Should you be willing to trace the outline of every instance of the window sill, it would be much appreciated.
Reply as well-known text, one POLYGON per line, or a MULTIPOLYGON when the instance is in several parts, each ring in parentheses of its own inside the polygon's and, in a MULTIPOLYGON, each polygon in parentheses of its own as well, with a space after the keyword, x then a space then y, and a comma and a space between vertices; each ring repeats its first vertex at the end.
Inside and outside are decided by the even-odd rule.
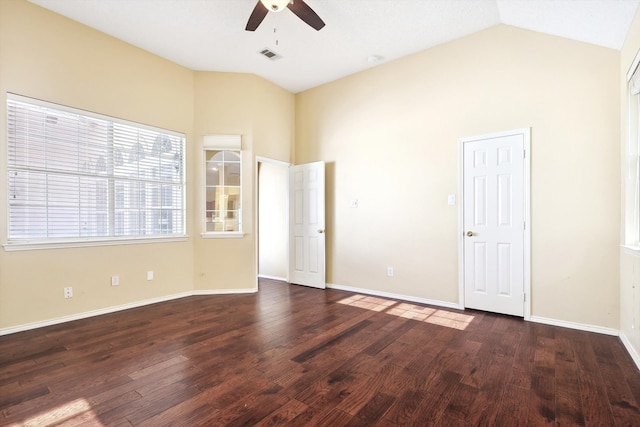
POLYGON ((15 251, 25 251, 30 250, 53 249, 77 248, 86 247, 109 246, 127 245, 157 243, 162 243, 183 242, 188 241, 188 236, 169 237, 126 238, 118 239, 118 238, 99 240, 70 240, 48 241, 14 242, 3 244, 4 250, 8 252, 15 251))
POLYGON ((628 245, 621 245, 622 248, 625 254, 637 257, 640 257, 640 246, 628 245))
POLYGON ((245 233, 241 232, 203 232, 205 233, 201 233, 201 237, 205 239, 221 239, 232 238, 230 239, 239 238, 243 238, 245 233))

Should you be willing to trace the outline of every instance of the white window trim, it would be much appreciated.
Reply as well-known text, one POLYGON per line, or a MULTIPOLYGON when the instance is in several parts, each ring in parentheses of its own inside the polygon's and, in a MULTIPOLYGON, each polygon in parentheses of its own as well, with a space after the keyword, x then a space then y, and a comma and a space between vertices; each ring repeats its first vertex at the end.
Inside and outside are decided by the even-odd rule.
MULTIPOLYGON (((187 192, 186 177, 186 143, 183 147, 182 167, 183 171, 183 190, 182 195, 183 217, 183 233, 172 235, 111 236, 70 238, 56 239, 41 239, 7 240, 1 245, 6 252, 46 249, 76 248, 83 247, 106 246, 139 244, 181 242, 188 241, 189 237, 186 233, 187 221, 186 196, 187 192)), ((50 107, 69 112, 95 118, 101 120, 107 120, 129 126, 133 125, 140 128, 154 131, 161 131, 168 135, 186 138, 182 133, 126 120, 110 116, 29 97, 7 92, 5 101, 10 100, 27 103, 38 106, 50 107)), ((5 207, 8 211, 9 202, 7 199, 5 207)), ((7 219, 6 227, 9 228, 8 215, 6 215, 7 219)), ((7 228, 7 237, 9 232, 7 228)))
POLYGON ((640 150, 640 114, 637 106, 640 94, 635 93, 640 83, 640 50, 636 55, 626 75, 627 83, 627 132, 625 144, 624 169, 624 230, 623 241, 621 246, 626 254, 637 256, 640 254, 640 150), (630 177, 633 171, 631 164, 635 165, 635 177, 630 177))
POLYGON ((3 244, 4 250, 8 252, 17 251, 22 251, 48 249, 80 248, 85 247, 108 246, 129 245, 138 244, 161 243, 184 242, 189 240, 188 235, 174 237, 156 237, 134 238, 115 238, 100 240, 88 240, 42 241, 37 241, 14 243, 14 242, 3 244))
POLYGON ((637 92, 640 84, 640 51, 638 51, 626 74, 627 82, 627 131, 625 147, 624 166, 624 230, 623 241, 621 246, 626 254, 637 256, 640 252, 640 199, 638 201, 640 181, 640 118, 637 104, 640 96, 637 92), (633 162, 635 169, 630 169, 633 162))
POLYGON ((234 232, 228 231, 230 232, 202 232, 200 237, 207 239, 227 239, 240 238, 244 237, 245 233, 241 231, 232 231, 234 232))
POLYGON ((201 162, 202 172, 202 193, 201 198, 202 202, 199 216, 202 229, 200 236, 205 239, 235 239, 244 237, 242 216, 244 211, 243 206, 244 202, 243 197, 243 165, 241 135, 235 134, 210 134, 203 137, 202 151, 203 161, 201 162), (207 199, 206 190, 206 173, 205 152, 209 150, 230 151, 240 151, 241 167, 240 195, 241 205, 240 214, 239 231, 206 231, 206 224, 201 215, 206 209, 206 203, 207 199))
POLYGON ((622 248, 625 254, 637 257, 640 257, 640 246, 626 245, 621 245, 622 248))

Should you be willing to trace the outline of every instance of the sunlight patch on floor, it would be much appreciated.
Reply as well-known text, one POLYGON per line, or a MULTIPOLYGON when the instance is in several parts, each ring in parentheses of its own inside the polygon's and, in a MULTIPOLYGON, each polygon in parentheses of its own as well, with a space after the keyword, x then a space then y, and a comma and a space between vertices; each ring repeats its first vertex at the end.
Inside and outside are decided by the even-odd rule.
POLYGON ((338 303, 379 312, 382 312, 396 316, 460 330, 465 330, 474 318, 474 316, 421 306, 409 303, 401 302, 370 296, 355 294, 356 295, 338 301, 338 303))
POLYGON ((357 294, 342 300, 339 303, 355 307, 362 308, 374 311, 380 312, 385 310, 396 303, 395 301, 369 296, 361 295, 357 294))
POLYGON ((12 424, 11 426, 37 427, 58 425, 73 419, 75 425, 83 425, 101 427, 105 426, 100 421, 98 416, 94 413, 89 402, 85 399, 81 398, 59 406, 22 422, 12 424))

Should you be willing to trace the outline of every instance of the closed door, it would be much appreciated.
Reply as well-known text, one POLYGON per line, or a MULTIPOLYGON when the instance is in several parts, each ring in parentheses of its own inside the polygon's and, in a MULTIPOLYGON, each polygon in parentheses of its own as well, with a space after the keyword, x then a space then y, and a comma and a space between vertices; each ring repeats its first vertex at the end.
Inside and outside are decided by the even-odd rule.
POLYGON ((290 167, 290 248, 289 279, 291 283, 321 288, 326 288, 325 273, 325 166, 323 161, 294 166, 290 167))
POLYGON ((464 307, 524 317, 525 306, 525 193, 525 144, 528 139, 528 130, 461 140, 463 153, 463 267, 464 307))

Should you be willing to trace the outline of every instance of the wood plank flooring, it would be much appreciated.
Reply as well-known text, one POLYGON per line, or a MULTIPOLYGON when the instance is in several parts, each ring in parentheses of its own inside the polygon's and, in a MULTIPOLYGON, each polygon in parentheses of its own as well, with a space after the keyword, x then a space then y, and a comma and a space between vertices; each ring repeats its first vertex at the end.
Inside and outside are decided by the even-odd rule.
POLYGON ((527 322, 511 317, 473 311, 455 311, 333 290, 320 290, 261 279, 259 294, 248 295, 197 296, 0 337, 0 425, 67 426, 268 426, 272 425, 371 426, 640 426, 640 374, 618 338, 527 322))

